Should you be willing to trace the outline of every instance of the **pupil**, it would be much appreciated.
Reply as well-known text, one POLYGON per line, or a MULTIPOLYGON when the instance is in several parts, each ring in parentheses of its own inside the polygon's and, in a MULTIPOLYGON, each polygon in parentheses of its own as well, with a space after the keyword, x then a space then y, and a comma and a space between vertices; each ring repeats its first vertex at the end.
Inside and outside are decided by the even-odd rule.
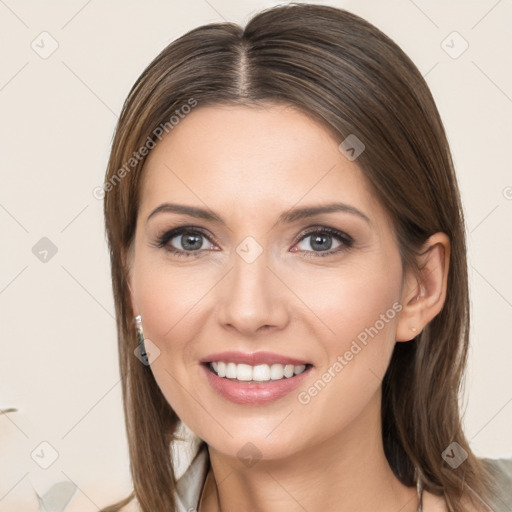
MULTIPOLYGON (((311 245, 313 249, 324 250, 329 250, 332 246, 332 237, 323 235, 314 235, 311 245)), ((184 249, 195 250, 200 249, 201 245, 201 235, 192 235, 182 235, 182 245, 184 249)))
POLYGON ((311 244, 311 245, 313 249, 326 250, 330 249, 332 245, 332 239, 330 236, 320 235, 315 235, 311 244))
POLYGON ((186 249, 195 250, 200 248, 201 246, 201 242, 200 235, 192 235, 188 234, 190 235, 183 235, 181 239, 183 248, 186 249))

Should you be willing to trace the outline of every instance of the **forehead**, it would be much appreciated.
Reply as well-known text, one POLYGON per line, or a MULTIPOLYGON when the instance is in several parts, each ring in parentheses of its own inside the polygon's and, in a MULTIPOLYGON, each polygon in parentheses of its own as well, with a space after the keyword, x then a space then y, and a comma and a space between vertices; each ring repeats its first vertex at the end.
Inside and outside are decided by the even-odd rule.
POLYGON ((244 211, 245 215, 262 214, 262 208, 278 213, 297 204, 304 205, 335 201, 344 201, 366 211, 369 217, 382 217, 385 213, 378 203, 365 177, 355 161, 350 161, 337 149, 343 138, 337 139, 333 131, 294 108, 280 105, 257 107, 215 105, 196 108, 176 125, 151 151, 144 166, 140 205, 141 213, 146 213, 163 202, 176 200, 218 211, 244 211))

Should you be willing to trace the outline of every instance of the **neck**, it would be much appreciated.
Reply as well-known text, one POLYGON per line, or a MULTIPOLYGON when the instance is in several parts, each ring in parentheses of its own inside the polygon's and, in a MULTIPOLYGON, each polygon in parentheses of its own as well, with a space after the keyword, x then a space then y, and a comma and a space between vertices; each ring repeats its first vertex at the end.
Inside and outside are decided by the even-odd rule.
POLYGON ((211 468, 206 481, 199 508, 199 512, 226 512, 234 510, 250 510, 256 512, 300 511, 317 512, 328 510, 345 511, 416 512, 418 505, 416 487, 405 487, 394 475, 385 456, 382 440, 380 421, 380 407, 374 409, 377 414, 362 413, 368 417, 361 417, 335 437, 311 445, 282 459, 261 459, 250 467, 209 447, 211 468))

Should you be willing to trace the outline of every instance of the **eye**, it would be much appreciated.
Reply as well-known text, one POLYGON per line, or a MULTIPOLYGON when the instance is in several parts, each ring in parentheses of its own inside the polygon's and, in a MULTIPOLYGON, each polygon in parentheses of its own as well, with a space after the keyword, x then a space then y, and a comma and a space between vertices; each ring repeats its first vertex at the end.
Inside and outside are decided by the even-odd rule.
POLYGON ((169 231, 158 237, 155 245, 179 256, 197 256, 202 252, 200 251, 211 249, 212 244, 206 234, 199 230, 188 227, 180 227, 169 231))
POLYGON ((330 228, 322 227, 308 232, 302 236, 297 246, 301 251, 305 251, 305 253, 315 253, 314 256, 326 256, 346 250, 353 244, 352 238, 348 235, 340 231, 330 228))
MULTIPOLYGON (((163 249, 179 257, 199 257, 204 251, 215 250, 215 245, 211 242, 211 238, 202 231, 197 228, 186 226, 182 226, 166 232, 159 236, 153 245, 163 249)), ((292 249, 292 252, 303 252, 305 257, 327 256, 347 250, 353 245, 353 239, 347 234, 332 228, 326 227, 319 227, 302 235, 295 247, 299 249, 292 249)))

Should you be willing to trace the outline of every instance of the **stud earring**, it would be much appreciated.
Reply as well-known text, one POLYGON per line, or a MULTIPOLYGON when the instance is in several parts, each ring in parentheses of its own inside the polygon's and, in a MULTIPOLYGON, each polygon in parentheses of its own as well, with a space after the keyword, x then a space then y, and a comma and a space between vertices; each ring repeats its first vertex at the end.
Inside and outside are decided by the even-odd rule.
POLYGON ((144 340, 143 330, 142 326, 141 315, 137 315, 134 320, 135 322, 136 329, 139 345, 140 356, 144 359, 146 366, 148 363, 148 358, 145 347, 144 340))
POLYGON ((415 327, 411 327, 411 330, 414 332, 418 331, 417 330, 415 327))

